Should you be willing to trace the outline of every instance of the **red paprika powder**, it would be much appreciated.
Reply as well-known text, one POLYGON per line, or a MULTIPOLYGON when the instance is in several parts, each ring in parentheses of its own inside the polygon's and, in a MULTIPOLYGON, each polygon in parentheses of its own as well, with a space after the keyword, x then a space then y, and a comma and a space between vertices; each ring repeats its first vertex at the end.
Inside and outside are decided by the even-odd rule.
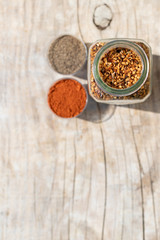
POLYGON ((78 115, 82 112, 86 105, 87 97, 85 88, 77 81, 73 79, 63 79, 58 81, 49 89, 48 98, 48 103, 52 111, 57 115, 64 118, 70 118, 74 117, 78 115))

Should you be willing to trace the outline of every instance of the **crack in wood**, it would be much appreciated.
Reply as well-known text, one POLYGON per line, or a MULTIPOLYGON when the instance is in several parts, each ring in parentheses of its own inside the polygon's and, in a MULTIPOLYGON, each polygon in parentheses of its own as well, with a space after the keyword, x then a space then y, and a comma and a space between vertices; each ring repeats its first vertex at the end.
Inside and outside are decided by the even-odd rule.
POLYGON ((143 187, 142 174, 144 175, 143 167, 142 167, 138 151, 134 132, 132 125, 131 127, 132 135, 135 148, 137 158, 139 170, 140 184, 141 202, 142 201, 141 205, 142 213, 142 234, 143 240, 145 240, 145 222, 144 207, 144 200, 143 187))
POLYGON ((74 167, 73 182, 72 197, 72 211, 73 213, 74 206, 74 202, 75 192, 76 178, 77 164, 77 156, 76 145, 76 141, 77 127, 77 118, 76 121, 76 133, 74 137, 74 155, 75 153, 74 162, 74 167))
MULTIPOLYGON (((160 238, 158 236, 158 232, 157 228, 158 230, 156 219, 156 209, 155 205, 154 192, 153 185, 154 181, 152 180, 151 171, 149 170, 149 176, 150 183, 151 193, 152 200, 153 210, 154 220, 155 228, 156 240, 160 238)), ((148 170, 149 168, 150 170, 149 159, 146 148, 145 151, 147 159, 148 168, 148 170)))
POLYGON ((83 35, 81 30, 80 23, 79 10, 79 0, 77 0, 77 20, 79 32, 82 39, 84 41, 83 35))
MULTIPOLYGON (((105 226, 106 214, 107 198, 107 168, 106 153, 105 149, 104 136, 102 126, 100 122, 100 129, 102 140, 103 154, 104 158, 103 156, 104 160, 104 168, 105 180, 104 184, 105 182, 105 186, 104 193, 105 193, 104 198, 104 207, 103 216, 102 231, 101 239, 104 240, 104 232, 105 226)), ((98 113, 99 111, 100 121, 101 119, 101 112, 99 104, 97 102, 98 113)))
MULTIPOLYGON (((87 223, 88 213, 90 200, 91 194, 92 179, 92 159, 90 162, 90 173, 89 184, 89 188, 87 200, 86 214, 85 219, 85 240, 89 239, 87 237, 88 232, 87 229, 88 228, 87 223)), ((93 136, 91 136, 91 144, 92 154, 94 153, 93 140, 93 136)))

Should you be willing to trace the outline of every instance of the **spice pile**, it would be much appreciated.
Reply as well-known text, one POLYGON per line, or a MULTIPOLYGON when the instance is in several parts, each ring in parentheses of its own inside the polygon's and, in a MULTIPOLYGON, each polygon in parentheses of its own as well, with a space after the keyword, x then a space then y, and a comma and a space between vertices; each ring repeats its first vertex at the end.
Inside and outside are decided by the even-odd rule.
POLYGON ((113 88, 122 89, 128 88, 135 84, 137 82, 141 75, 142 69, 142 63, 140 58, 135 52, 130 49, 117 47, 104 54, 101 58, 99 64, 99 73, 102 80, 108 85, 113 88))
MULTIPOLYGON (((94 78, 92 70, 90 73, 90 81, 89 86, 93 97, 98 100, 117 100, 117 99, 121 100, 142 99, 146 97, 149 93, 151 85, 150 82, 150 69, 149 72, 148 77, 147 79, 143 86, 136 92, 128 96, 120 96, 122 97, 113 96, 109 94, 102 91, 98 86, 94 78)), ((95 57, 97 53, 106 43, 107 42, 98 42, 91 48, 90 53, 90 69, 92 69, 93 64, 95 57)), ((149 48, 145 45, 143 43, 135 42, 133 43, 135 43, 142 47, 146 54, 150 62, 149 48)))
POLYGON ((80 114, 86 106, 87 98, 86 92, 84 88, 78 81, 71 79, 62 79, 55 83, 50 89, 48 95, 48 103, 52 111, 57 115, 64 118, 71 118, 76 116, 80 114))
POLYGON ((70 35, 63 35, 63 36, 56 39, 51 45, 49 49, 48 56, 49 61, 52 67, 58 72, 62 74, 70 74, 74 73, 80 69, 84 63, 86 59, 86 51, 85 47, 81 41, 74 37, 70 35))

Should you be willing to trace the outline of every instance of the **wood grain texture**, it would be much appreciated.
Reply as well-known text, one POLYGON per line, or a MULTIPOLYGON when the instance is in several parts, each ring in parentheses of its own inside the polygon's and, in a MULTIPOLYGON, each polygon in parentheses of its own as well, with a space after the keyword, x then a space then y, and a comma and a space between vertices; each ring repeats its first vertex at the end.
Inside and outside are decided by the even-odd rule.
MULTIPOLYGON (((0 0, 0 28, 1 32, 0 45, 0 154, 0 240, 76 240, 107 240, 160 240, 160 234, 160 130, 160 32, 159 28, 160 18, 160 0, 143 0, 139 1, 125 0, 74 0, 0 0), (88 44, 100 38, 121 37, 141 38, 145 40, 151 45, 153 52, 153 91, 151 96, 145 103, 123 107, 101 105, 91 101, 86 111, 81 117, 70 120, 57 119, 51 112, 47 104, 47 93, 50 86, 61 75, 49 70, 44 56, 46 47, 49 40, 63 33, 69 33, 81 38, 88 44), (96 12, 96 21, 100 24, 107 26, 104 30, 97 28, 93 21, 93 15, 97 6, 102 6, 103 11, 96 12), (110 7, 111 11, 105 10, 104 4, 110 7), (107 21, 111 22, 106 25, 107 21)), ((82 82, 86 83, 86 69, 78 75, 82 82)))

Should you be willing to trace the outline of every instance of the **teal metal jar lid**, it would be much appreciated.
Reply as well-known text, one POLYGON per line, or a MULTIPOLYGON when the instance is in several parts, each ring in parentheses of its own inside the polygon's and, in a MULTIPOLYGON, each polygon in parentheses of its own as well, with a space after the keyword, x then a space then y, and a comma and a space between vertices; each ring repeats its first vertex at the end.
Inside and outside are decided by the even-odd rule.
POLYGON ((145 82, 148 76, 149 70, 149 63, 148 58, 146 54, 142 48, 139 45, 129 41, 125 40, 114 40, 104 45, 97 53, 93 63, 93 73, 95 80, 97 84, 104 92, 114 96, 125 96, 130 95, 138 90, 145 82), (101 59, 105 52, 109 52, 112 49, 118 47, 127 48, 132 50, 133 51, 140 57, 142 64, 142 71, 141 75, 139 79, 135 84, 128 88, 123 89, 119 89, 113 88, 109 86, 104 82, 100 76, 99 71, 99 63, 101 59))

